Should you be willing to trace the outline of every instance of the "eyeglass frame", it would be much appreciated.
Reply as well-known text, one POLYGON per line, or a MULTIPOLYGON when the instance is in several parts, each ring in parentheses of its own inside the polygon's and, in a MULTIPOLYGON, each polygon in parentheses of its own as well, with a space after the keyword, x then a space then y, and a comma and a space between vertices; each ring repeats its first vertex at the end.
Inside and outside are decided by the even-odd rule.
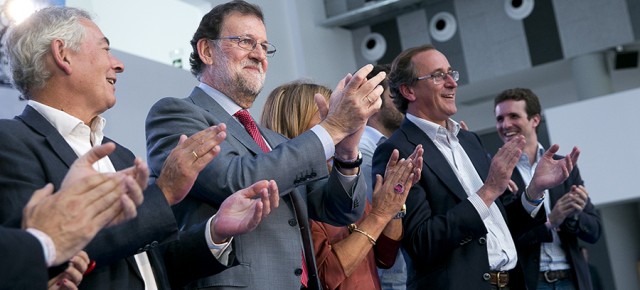
POLYGON ((440 78, 443 82, 447 79, 446 78, 447 75, 451 77, 454 81, 458 81, 459 79, 459 71, 455 70, 451 70, 447 72, 436 72, 432 74, 428 74, 420 77, 417 77, 416 80, 422 80, 430 78, 434 79, 433 80, 434 84, 441 84, 435 80, 440 78))
POLYGON ((266 56, 268 57, 272 57, 278 49, 274 45, 266 41, 262 42, 258 42, 258 41, 250 37, 246 36, 227 36, 225 37, 221 37, 213 39, 209 39, 214 41, 219 40, 231 40, 233 41, 241 48, 248 51, 254 51, 258 45, 259 44, 261 45, 261 49, 264 51, 266 56), (248 48, 241 45, 240 43, 249 40, 253 42, 251 49, 248 48), (269 51, 268 48, 269 46, 274 49, 271 51, 269 51), (266 49, 264 45, 268 46, 266 49))

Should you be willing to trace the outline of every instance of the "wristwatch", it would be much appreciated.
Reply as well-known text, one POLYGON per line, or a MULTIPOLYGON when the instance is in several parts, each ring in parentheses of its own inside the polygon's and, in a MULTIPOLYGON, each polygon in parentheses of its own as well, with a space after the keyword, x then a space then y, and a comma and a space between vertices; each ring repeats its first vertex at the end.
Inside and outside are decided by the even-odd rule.
POLYGON ((403 204, 400 210, 393 218, 394 219, 399 219, 403 218, 406 214, 406 204, 403 204))
POLYGON ((340 160, 336 157, 334 157, 333 162, 334 160, 334 164, 337 168, 350 169, 356 168, 361 165, 363 161, 361 152, 359 150, 357 158, 353 161, 344 161, 340 160))

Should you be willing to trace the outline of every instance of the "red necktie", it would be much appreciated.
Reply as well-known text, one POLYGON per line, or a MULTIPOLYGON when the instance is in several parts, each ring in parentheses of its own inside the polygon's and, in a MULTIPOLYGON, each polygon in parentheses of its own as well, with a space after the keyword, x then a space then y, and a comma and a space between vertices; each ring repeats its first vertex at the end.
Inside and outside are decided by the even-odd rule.
MULTIPOLYGON (((259 131, 255 123, 247 110, 238 110, 234 115, 240 122, 262 150, 265 152, 269 152, 270 150, 259 131)), ((306 288, 308 284, 308 275, 307 266, 304 257, 304 252, 301 252, 302 260, 302 267, 301 284, 306 288)))
POLYGON ((233 115, 240 121, 240 122, 262 150, 265 152, 269 152, 270 150, 261 134, 260 133, 255 123, 247 110, 240 110, 233 115))

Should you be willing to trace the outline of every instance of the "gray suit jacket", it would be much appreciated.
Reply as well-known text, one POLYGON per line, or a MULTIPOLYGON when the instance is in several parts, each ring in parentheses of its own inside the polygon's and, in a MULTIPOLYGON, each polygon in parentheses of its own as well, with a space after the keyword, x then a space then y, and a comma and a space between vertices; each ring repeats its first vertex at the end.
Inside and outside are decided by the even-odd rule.
MULTIPOLYGON (((288 140, 275 132, 259 126, 261 132, 273 150, 267 153, 263 152, 243 127, 216 102, 199 88, 195 88, 189 97, 184 99, 166 98, 159 101, 150 110, 146 123, 148 158, 152 175, 159 172, 170 149, 176 145, 181 134, 191 135, 208 127, 222 123, 227 124, 227 138, 221 145, 221 152, 202 172, 186 199, 173 209, 180 226, 197 223, 207 216, 215 212, 223 200, 234 192, 247 187, 259 180, 276 180, 282 198, 280 207, 271 213, 254 231, 234 238, 233 247, 239 264, 217 275, 203 279, 190 285, 195 288, 215 287, 220 290, 235 287, 247 287, 251 289, 300 289, 302 235, 308 235, 308 228, 301 227, 295 212, 305 219, 310 218, 340 226, 354 222, 363 214, 366 184, 360 175, 353 189, 345 189, 339 181, 335 169, 330 176, 321 142, 313 132, 307 132, 294 139, 288 140), (291 201, 294 194, 307 205, 295 208, 291 201)), ((313 257, 311 253, 306 253, 307 257, 313 257)))

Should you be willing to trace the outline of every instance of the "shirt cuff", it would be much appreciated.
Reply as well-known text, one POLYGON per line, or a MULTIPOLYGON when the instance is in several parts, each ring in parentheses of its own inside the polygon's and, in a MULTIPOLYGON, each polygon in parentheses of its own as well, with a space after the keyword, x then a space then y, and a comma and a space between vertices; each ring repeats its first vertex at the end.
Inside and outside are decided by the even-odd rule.
POLYGON ((484 220, 490 216, 490 212, 489 209, 481 198, 476 194, 469 196, 468 199, 472 204, 480 216, 482 220, 484 220))
POLYGON ((33 235, 40 243, 43 249, 45 260, 47 267, 52 267, 56 258, 56 250, 55 245, 53 241, 50 236, 43 232, 34 228, 27 228, 26 231, 33 235))
POLYGON ((335 152, 335 144, 333 144, 333 139, 326 129, 320 125, 315 125, 315 126, 311 128, 311 131, 315 133, 319 139, 322 144, 324 151, 325 155, 325 159, 328 160, 334 156, 335 152))
MULTIPOLYGON (((544 203, 545 202, 541 202, 537 205, 534 205, 527 201, 525 195, 524 191, 520 197, 521 202, 525 210, 529 213, 531 217, 535 217, 541 208, 544 203)), ((543 198, 547 197, 544 193, 543 198)))
POLYGON ((213 242, 211 235, 211 231, 212 221, 215 216, 214 214, 207 222, 205 229, 205 235, 208 246, 211 252, 214 256, 220 263, 224 265, 228 265, 229 255, 232 249, 231 244, 233 237, 229 238, 227 242, 221 244, 217 244, 213 242))

